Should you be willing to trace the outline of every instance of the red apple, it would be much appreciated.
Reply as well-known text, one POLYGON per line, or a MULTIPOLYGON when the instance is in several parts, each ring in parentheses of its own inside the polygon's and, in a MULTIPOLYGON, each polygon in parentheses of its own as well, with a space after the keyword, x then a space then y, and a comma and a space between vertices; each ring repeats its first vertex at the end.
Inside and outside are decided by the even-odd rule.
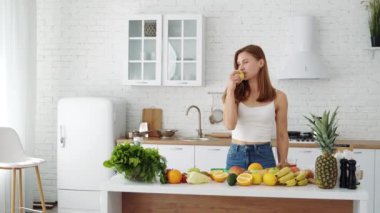
POLYGON ((314 178, 314 174, 312 170, 308 169, 304 170, 306 171, 306 178, 314 178))
POLYGON ((292 166, 291 168, 290 166, 291 171, 294 173, 298 172, 299 171, 301 170, 296 166, 292 166))
POLYGON ((232 166, 231 168, 230 166, 229 173, 236 173, 234 174, 238 175, 244 172, 246 170, 239 166, 232 166))
POLYGON ((187 174, 186 173, 182 173, 181 183, 187 183, 187 174))

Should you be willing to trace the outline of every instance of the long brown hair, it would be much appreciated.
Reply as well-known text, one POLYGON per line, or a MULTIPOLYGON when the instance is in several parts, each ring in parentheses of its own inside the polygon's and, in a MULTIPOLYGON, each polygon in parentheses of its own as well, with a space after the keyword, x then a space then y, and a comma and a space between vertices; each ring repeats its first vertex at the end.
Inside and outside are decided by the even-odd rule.
MULTIPOLYGON (((258 102, 264 102, 273 101, 276 96, 276 90, 272 85, 269 76, 268 68, 267 63, 264 53, 260 46, 254 45, 248 45, 236 51, 234 58, 234 66, 235 70, 238 69, 237 59, 239 54, 243 52, 246 52, 250 54, 258 60, 263 59, 264 63, 263 67, 259 70, 258 77, 258 84, 259 96, 257 99, 258 102)), ((237 85, 234 92, 235 96, 235 102, 238 103, 247 100, 251 93, 251 89, 249 85, 247 80, 243 80, 240 84, 237 85)), ((227 89, 223 96, 223 102, 225 101, 227 89)))

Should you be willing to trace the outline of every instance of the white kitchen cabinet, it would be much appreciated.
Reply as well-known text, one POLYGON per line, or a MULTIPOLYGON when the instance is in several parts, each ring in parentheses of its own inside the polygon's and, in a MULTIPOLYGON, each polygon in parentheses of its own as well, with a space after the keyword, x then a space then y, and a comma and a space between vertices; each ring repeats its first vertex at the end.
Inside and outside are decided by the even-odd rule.
POLYGON ((170 86, 202 86, 204 79, 204 66, 205 44, 205 27, 204 16, 200 15, 164 15, 163 40, 163 85, 170 86))
MULTIPOLYGON (((380 184, 378 182, 374 182, 375 187, 374 188, 375 192, 374 193, 374 213, 379 212, 380 212, 380 184)), ((379 180, 380 176, 380 150, 376 150, 375 153, 375 176, 374 180, 378 180, 379 180)))
POLYGON ((375 185, 375 150, 367 149, 354 149, 353 152, 353 157, 356 161, 358 166, 363 170, 363 180, 360 180, 360 186, 364 187, 368 192, 369 196, 368 205, 368 212, 371 213, 375 213, 374 208, 375 202, 374 204, 375 189, 374 191, 375 185))
POLYGON ((226 164, 227 156, 229 148, 228 146, 195 146, 195 166, 203 171, 210 171, 212 167, 213 168, 225 168, 226 164))
POLYGON ((288 153, 288 160, 290 163, 294 163, 298 165, 296 166, 301 169, 310 169, 314 170, 316 158, 321 154, 320 149, 316 148, 306 148, 290 147, 288 153))
POLYGON ((160 155, 164 156, 166 158, 167 162, 167 168, 172 169, 177 169, 181 171, 181 172, 185 172, 190 168, 194 167, 194 145, 157 145, 160 155))
POLYGON ((157 144, 142 144, 140 145, 144 148, 153 148, 158 149, 157 144))
POLYGON ((161 55, 162 49, 162 15, 135 15, 127 17, 127 26, 128 30, 127 41, 127 47, 128 53, 126 56, 126 66, 123 73, 124 74, 123 78, 124 84, 131 85, 161 85, 161 75, 162 59, 161 55))

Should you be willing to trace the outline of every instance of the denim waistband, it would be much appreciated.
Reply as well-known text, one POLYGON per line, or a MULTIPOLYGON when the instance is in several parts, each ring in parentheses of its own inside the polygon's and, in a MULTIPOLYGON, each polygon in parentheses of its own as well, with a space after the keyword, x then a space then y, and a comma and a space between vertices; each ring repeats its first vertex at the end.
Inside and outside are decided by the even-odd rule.
POLYGON ((264 147, 266 146, 271 147, 271 143, 270 142, 266 142, 268 143, 257 144, 241 145, 232 143, 230 146, 232 148, 237 150, 244 149, 256 149, 260 147, 264 147))

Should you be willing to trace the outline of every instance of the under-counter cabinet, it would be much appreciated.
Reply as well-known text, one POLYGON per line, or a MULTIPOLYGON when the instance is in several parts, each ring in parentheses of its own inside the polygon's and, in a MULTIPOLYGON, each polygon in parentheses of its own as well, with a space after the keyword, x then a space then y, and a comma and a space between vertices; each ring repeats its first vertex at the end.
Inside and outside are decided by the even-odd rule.
MULTIPOLYGON (((380 185, 379 181, 374 181, 374 186, 375 184, 374 190, 375 188, 374 197, 374 213, 380 212, 380 185)), ((373 180, 379 180, 380 178, 380 150, 376 150, 375 153, 375 179, 373 180)))
POLYGON ((227 155, 228 153, 229 147, 225 146, 195 146, 195 167, 196 167, 203 171, 209 171, 213 168, 225 168, 226 166, 227 155))
POLYGON ((295 148, 293 147, 288 149, 288 159, 289 163, 294 163, 301 169, 313 169, 313 171, 315 167, 315 163, 316 159, 321 153, 320 149, 316 148, 295 148))
POLYGON ((204 38, 205 31, 204 29, 205 25, 203 15, 164 15, 163 42, 163 85, 170 86, 202 86, 204 79, 204 59, 205 37, 204 38))
POLYGON ((160 155, 164 156, 166 158, 167 162, 167 168, 170 169, 177 169, 181 171, 181 172, 185 172, 190 168, 194 167, 194 145, 157 145, 160 155))
POLYGON ((379 211, 374 211, 375 202, 374 204, 375 190, 374 191, 375 186, 375 150, 369 149, 354 149, 353 152, 353 157, 356 161, 358 166, 363 170, 363 180, 360 180, 360 185, 368 191, 369 198, 368 203, 368 212, 371 213, 376 213, 379 211))
POLYGON ((161 63, 162 59, 161 55, 162 49, 161 47, 162 43, 162 15, 136 15, 127 17, 127 26, 128 30, 127 43, 128 54, 126 56, 126 65, 123 78, 124 84, 131 85, 161 85, 161 69, 162 65, 161 63))
POLYGON ((140 145, 144 148, 151 148, 158 149, 157 144, 142 144, 140 145))

